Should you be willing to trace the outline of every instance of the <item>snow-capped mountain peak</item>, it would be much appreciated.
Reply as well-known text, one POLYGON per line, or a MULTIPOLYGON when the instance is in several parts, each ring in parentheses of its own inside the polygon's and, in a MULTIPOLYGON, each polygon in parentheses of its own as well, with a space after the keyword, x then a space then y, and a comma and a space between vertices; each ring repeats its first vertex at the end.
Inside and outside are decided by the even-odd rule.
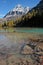
POLYGON ((21 16, 25 14, 29 11, 29 7, 23 7, 19 4, 16 6, 9 12, 7 14, 5 17, 6 18, 16 16, 21 16))
POLYGON ((24 12, 24 8, 19 4, 13 9, 13 11, 17 11, 24 12))

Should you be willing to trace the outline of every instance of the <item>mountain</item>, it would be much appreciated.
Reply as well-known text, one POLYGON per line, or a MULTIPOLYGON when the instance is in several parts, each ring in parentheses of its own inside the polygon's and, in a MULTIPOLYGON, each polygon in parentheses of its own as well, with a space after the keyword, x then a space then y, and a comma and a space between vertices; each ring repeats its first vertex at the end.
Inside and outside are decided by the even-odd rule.
POLYGON ((15 19, 24 15, 28 13, 29 9, 29 7, 22 7, 19 3, 17 6, 7 13, 4 17, 4 18, 11 19, 15 19))
POLYGON ((32 12, 33 9, 38 11, 39 15, 41 13, 43 13, 43 0, 42 0, 37 4, 38 5, 31 10, 32 12))
POLYGON ((37 6, 33 8, 24 16, 22 18, 20 22, 15 25, 18 27, 43 27, 43 0, 41 0, 37 5, 37 6))
POLYGON ((41 0, 37 6, 34 8, 39 9, 37 8, 42 9, 43 9, 43 0, 41 0))
POLYGON ((41 0, 37 5, 36 7, 35 7, 30 10, 29 11, 29 7, 22 7, 21 5, 17 5, 14 9, 7 13, 5 17, 4 16, 5 24, 4 22, 3 26, 7 26, 8 28, 8 26, 19 27, 43 27, 43 0, 41 0), (7 21, 6 22, 6 20, 7 20, 7 21), (10 20, 10 21, 9 22, 9 20, 10 20))

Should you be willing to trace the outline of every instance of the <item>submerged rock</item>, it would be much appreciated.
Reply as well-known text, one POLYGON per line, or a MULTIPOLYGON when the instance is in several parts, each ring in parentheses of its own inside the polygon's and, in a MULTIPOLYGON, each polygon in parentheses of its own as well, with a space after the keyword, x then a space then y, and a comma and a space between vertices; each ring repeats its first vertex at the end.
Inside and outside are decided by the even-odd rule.
POLYGON ((36 54, 41 55, 43 55, 43 43, 39 43, 39 45, 38 43, 34 50, 36 54))
POLYGON ((22 50, 21 53, 22 54, 26 55, 25 54, 27 55, 30 54, 34 53, 33 52, 33 50, 30 46, 26 45, 25 45, 22 50))
POLYGON ((34 51, 35 46, 36 48, 37 43, 36 42, 32 42, 32 41, 28 44, 26 45, 30 46, 34 51))

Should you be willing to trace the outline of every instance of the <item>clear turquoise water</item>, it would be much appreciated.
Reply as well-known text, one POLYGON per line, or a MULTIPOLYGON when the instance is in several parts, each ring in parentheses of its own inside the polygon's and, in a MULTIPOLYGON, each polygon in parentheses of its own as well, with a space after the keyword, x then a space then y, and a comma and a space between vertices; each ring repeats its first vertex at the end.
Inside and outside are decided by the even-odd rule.
POLYGON ((29 28, 31 29, 27 28, 29 29, 18 29, 15 31, 19 32, 23 32, 30 33, 34 33, 43 34, 43 28, 29 28))
MULTIPOLYGON (((24 45, 26 45, 29 41, 30 38, 33 38, 34 39, 34 38, 37 38, 37 39, 43 39, 43 28, 8 28, 6 29, 5 27, 4 29, 0 29, 0 52, 2 52, 3 53, 4 52, 4 53, 9 53, 11 54, 14 55, 14 59, 16 59, 16 58, 19 59, 19 58, 24 58, 32 61, 32 60, 31 58, 30 55, 23 55, 19 53, 21 52, 21 49, 24 45), (36 35, 31 35, 32 33, 36 35), (42 34, 42 35, 38 35, 38 34, 42 34), (6 32, 9 32, 6 34, 6 32), (31 34, 28 34, 28 33, 31 33, 31 34), (3 34, 2 32, 4 32, 3 34), (10 33, 10 32, 12 32, 10 33), (16 33, 16 32, 18 32, 16 33), (1 50, 1 49, 3 49, 1 50), (14 32, 14 33, 13 32, 14 32), (13 34, 12 34, 13 33, 13 34), (3 50, 3 51, 2 50, 3 50)), ((10 60, 8 59, 8 60, 10 60)))
POLYGON ((0 29, 0 32, 19 32, 22 33, 20 32, 25 33, 32 33, 43 34, 43 28, 10 28, 6 29, 0 29))

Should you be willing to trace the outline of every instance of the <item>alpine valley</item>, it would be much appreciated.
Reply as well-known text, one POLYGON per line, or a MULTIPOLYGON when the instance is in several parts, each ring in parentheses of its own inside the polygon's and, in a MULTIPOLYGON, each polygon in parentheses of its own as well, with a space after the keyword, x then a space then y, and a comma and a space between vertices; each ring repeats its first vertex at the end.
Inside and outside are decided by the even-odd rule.
POLYGON ((43 27, 43 0, 41 0, 35 7, 31 9, 28 7, 23 7, 19 4, 5 15, 1 20, 0 18, 0 26, 1 26, 5 27, 3 26, 8 27, 43 27))

